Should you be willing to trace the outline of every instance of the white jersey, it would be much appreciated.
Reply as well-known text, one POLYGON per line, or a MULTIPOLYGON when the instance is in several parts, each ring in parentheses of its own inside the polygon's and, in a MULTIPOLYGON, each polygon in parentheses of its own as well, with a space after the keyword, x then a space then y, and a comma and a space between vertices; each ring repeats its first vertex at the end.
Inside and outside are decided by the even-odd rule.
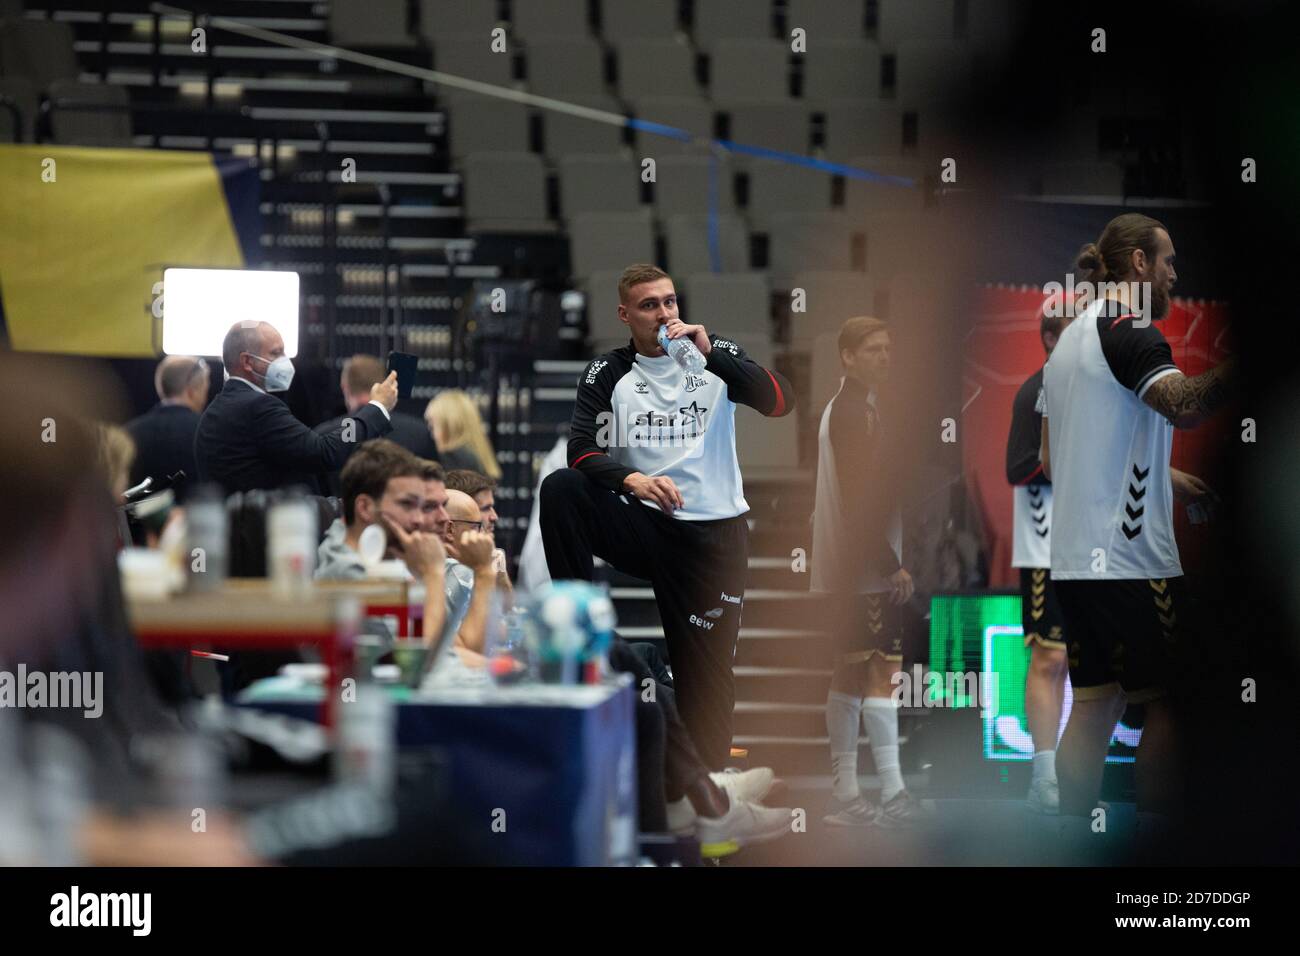
MULTIPOLYGON (((860 414, 864 401, 874 411, 876 407, 874 392, 865 395, 846 377, 823 413, 818 432, 818 459, 810 582, 810 591, 828 592, 836 589, 837 578, 831 573, 838 565, 861 552, 852 536, 859 533, 846 518, 844 499, 838 475, 836 454, 831 438, 832 413, 837 410, 842 414, 851 407, 851 421, 857 423, 864 437, 868 430, 868 419, 860 414), (837 407, 837 402, 852 403, 837 407)), ((892 590, 884 574, 871 564, 869 549, 868 558, 848 580, 855 593, 880 593, 892 590)), ((894 508, 889 511, 885 532, 887 544, 897 562, 902 564, 902 527, 900 511, 894 508)), ((865 486, 869 478, 863 474, 864 487, 849 490, 851 494, 868 495, 873 490, 865 486)))
MULTIPOLYGON (((611 490, 620 491, 624 478, 632 472, 671 478, 680 492, 685 505, 671 514, 677 520, 716 520, 736 517, 749 511, 735 448, 735 403, 746 404, 773 418, 791 411, 789 383, 784 377, 753 362, 735 342, 710 334, 711 347, 706 368, 698 374, 688 374, 668 355, 644 356, 630 344, 593 360, 580 377, 568 450, 569 464, 611 490)), ((659 509, 654 501, 640 500, 643 506, 659 509)))
POLYGON ((1044 387, 1053 495, 1050 570, 1054 580, 1121 580, 1170 578, 1182 575, 1174 533, 1170 465, 1173 425, 1140 399, 1153 382, 1177 371, 1167 342, 1153 325, 1136 328, 1133 315, 1105 316, 1106 300, 1095 302, 1063 332, 1044 370, 1044 387))

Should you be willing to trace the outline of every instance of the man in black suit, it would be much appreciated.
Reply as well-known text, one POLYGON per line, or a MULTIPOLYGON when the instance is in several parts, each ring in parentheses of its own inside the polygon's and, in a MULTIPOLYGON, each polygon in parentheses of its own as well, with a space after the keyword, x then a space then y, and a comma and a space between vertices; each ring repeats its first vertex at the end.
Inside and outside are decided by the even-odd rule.
MULTIPOLYGON (((315 428, 316 433, 322 435, 335 431, 369 401, 372 387, 385 379, 385 367, 378 357, 358 353, 345 361, 340 378, 340 386, 347 411, 345 415, 325 422, 315 428)), ((437 461, 438 452, 429 428, 422 418, 394 410, 391 416, 392 432, 385 437, 420 458, 437 461)), ((325 478, 329 495, 340 496, 339 472, 333 472, 325 478)))
POLYGON ((317 434, 294 417, 285 404, 267 393, 288 390, 294 371, 279 333, 270 323, 237 322, 224 337, 222 358, 229 379, 201 417, 194 442, 199 480, 216 482, 227 493, 301 485, 315 491, 321 475, 338 470, 356 444, 391 432, 390 414, 397 401, 396 373, 370 389, 370 401, 328 434, 317 434))
POLYGON ((130 484, 134 486, 150 476, 157 482, 182 469, 187 478, 176 487, 177 500, 184 500, 187 489, 195 484, 196 470, 194 440, 200 417, 208 398, 210 383, 210 369, 202 358, 175 355, 164 358, 157 366, 154 380, 159 403, 147 412, 125 425, 135 444, 137 452, 130 474, 130 484))

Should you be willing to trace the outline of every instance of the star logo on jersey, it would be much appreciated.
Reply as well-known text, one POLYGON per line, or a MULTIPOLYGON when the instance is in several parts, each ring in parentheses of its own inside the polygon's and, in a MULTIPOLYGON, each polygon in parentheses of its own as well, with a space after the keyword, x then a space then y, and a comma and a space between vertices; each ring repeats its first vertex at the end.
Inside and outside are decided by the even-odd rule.
POLYGON ((690 406, 678 408, 682 415, 681 423, 682 427, 695 426, 702 429, 704 416, 708 409, 699 407, 697 402, 693 402, 690 406))

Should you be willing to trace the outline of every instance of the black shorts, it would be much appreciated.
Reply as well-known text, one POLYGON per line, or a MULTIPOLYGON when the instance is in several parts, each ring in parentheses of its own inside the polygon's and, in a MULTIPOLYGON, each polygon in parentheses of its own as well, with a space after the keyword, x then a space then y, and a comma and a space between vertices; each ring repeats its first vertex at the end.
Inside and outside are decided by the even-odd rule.
POLYGON ((836 663, 846 664, 864 662, 877 654, 890 662, 901 662, 903 658, 903 622, 902 609, 891 603, 889 592, 835 595, 830 604, 834 609, 832 646, 836 663))
POLYGON ((1170 679, 1175 649, 1187 625, 1186 594, 1182 578, 1151 580, 1057 580, 1054 585, 1069 628, 1068 647, 1070 678, 1074 697, 1083 700, 1105 696, 1122 687, 1131 703, 1141 703, 1164 695, 1170 679))
POLYGON ((1054 584, 1047 569, 1041 568, 1020 568, 1020 586, 1022 601, 1022 623, 1026 648, 1036 642, 1048 648, 1063 650, 1067 648, 1064 625, 1065 620, 1054 584))

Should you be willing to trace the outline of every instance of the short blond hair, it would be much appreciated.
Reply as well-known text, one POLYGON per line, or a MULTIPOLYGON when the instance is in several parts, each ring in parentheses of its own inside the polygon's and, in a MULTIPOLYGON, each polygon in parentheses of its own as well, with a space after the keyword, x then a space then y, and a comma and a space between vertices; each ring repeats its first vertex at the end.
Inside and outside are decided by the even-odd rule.
POLYGON ((345 360, 342 369, 342 379, 351 395, 364 395, 369 393, 372 386, 383 381, 386 377, 385 366, 378 357, 366 354, 356 354, 345 360))
POLYGON ((641 284, 671 278, 665 271, 652 264, 638 263, 629 266, 623 270, 618 283, 618 289, 620 302, 625 304, 630 290, 634 287, 641 284))
POLYGON ((846 319, 840 330, 838 338, 838 352, 843 363, 842 355, 844 351, 854 352, 870 335, 882 331, 889 332, 889 327, 883 320, 868 316, 859 316, 846 319))

